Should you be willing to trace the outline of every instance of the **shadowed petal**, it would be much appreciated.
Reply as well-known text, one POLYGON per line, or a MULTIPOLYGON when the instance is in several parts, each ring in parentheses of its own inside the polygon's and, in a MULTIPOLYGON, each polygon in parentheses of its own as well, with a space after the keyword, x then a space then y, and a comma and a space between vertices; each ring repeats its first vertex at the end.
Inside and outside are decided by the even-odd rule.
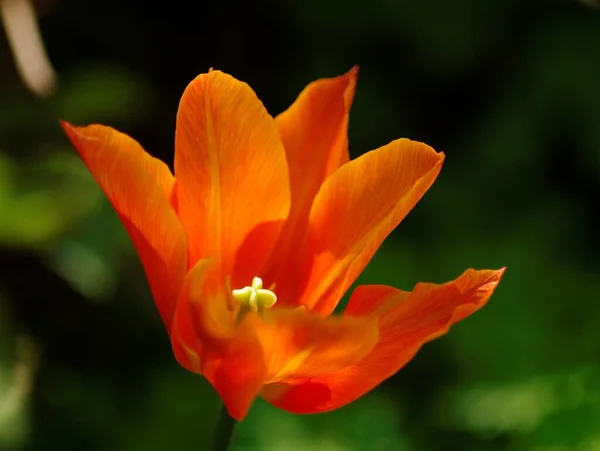
POLYGON ((221 398, 230 416, 239 421, 243 419, 263 387, 266 375, 266 370, 262 359, 263 355, 259 345, 253 340, 239 335, 224 343, 218 344, 223 348, 211 347, 208 354, 207 363, 203 368, 205 377, 210 381, 221 398), (212 352, 216 352, 213 357, 212 352))
POLYGON ((204 375, 221 397, 230 415, 240 421, 245 415, 261 389, 266 377, 266 370, 260 345, 251 330, 235 329, 236 306, 228 303, 230 295, 224 280, 216 277, 219 272, 213 261, 206 259, 198 262, 187 274, 175 315, 171 337, 174 353, 179 363, 190 371, 204 375))
POLYGON ((168 201, 174 184, 174 178, 166 165, 159 160, 147 154, 135 140, 111 128, 99 125, 91 125, 87 127, 75 127, 62 121, 63 128, 84 162, 117 212, 132 239, 143 265, 154 298, 164 323, 169 331, 175 306, 184 278, 187 262, 187 242, 184 230, 175 212, 168 201))
POLYGON ((378 318, 329 317, 323 318, 310 312, 287 309, 265 310, 262 315, 250 311, 236 322, 237 309, 218 310, 228 302, 201 302, 203 297, 214 301, 227 296, 225 284, 211 286, 211 262, 202 259, 188 274, 176 312, 171 336, 174 352, 180 364, 192 371, 204 375, 218 392, 232 417, 241 420, 265 383, 307 378, 338 371, 363 359, 376 346, 378 335, 378 318))
POLYGON ((176 136, 175 171, 178 182, 177 200, 181 219, 190 239, 190 267, 201 258, 213 258, 223 277, 231 274, 233 287, 245 286, 252 277, 259 275, 279 235, 283 222, 287 218, 290 202, 288 170, 284 151, 274 121, 249 86, 218 70, 198 77, 188 85, 182 97, 177 117, 176 136))
POLYGON ((425 144, 405 139, 400 139, 378 149, 367 153, 343 166, 326 180, 316 197, 310 213, 309 223, 308 250, 304 288, 300 303, 312 310, 326 315, 331 313, 344 293, 364 268, 388 234, 395 228, 430 187, 440 171, 444 156, 425 144))
MULTIPOLYGON (((199 312, 198 309, 208 307, 209 303, 200 303, 201 297, 210 294, 206 292, 205 282, 214 262, 208 259, 198 261, 186 275, 174 315, 170 337, 174 354, 177 360, 182 366, 190 371, 200 374, 202 373, 201 358, 204 350, 203 343, 211 334, 214 329, 218 330, 217 334, 222 334, 223 327, 218 324, 219 320, 228 313, 227 309, 215 312, 199 312), (199 316, 203 313, 209 313, 210 316, 199 316), (206 332, 199 333, 199 329, 206 332)), ((226 302, 214 304, 218 307, 226 306, 226 302)), ((225 324, 231 324, 232 320, 226 319, 225 324)))
POLYGON ((305 237, 309 212, 314 198, 323 182, 329 175, 349 160, 347 134, 349 114, 354 94, 358 69, 356 66, 346 74, 335 78, 321 79, 309 84, 302 92, 290 108, 275 118, 280 136, 285 148, 289 169, 291 192, 291 208, 289 217, 281 234, 265 278, 269 283, 276 283, 282 303, 294 298, 297 280, 292 277, 300 272, 294 267, 298 262, 293 247, 305 237))
POLYGON ((380 322, 379 342, 367 357, 357 364, 329 374, 290 382, 270 385, 263 390, 262 395, 273 405, 294 413, 316 413, 335 409, 355 400, 394 374, 413 357, 423 344, 446 333, 451 326, 485 305, 504 273, 503 269, 498 271, 486 270, 481 271, 469 270, 454 281, 441 285, 420 283, 409 293, 383 286, 359 286, 353 294, 344 315, 351 316, 379 316, 380 322))

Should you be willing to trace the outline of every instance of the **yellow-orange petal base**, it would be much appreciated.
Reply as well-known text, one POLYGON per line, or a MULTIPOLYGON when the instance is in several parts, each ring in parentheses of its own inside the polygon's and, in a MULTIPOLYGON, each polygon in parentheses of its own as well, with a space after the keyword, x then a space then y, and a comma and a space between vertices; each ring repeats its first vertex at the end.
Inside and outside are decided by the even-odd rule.
POLYGON ((169 334, 176 359, 184 367, 206 377, 219 393, 232 417, 241 421, 258 395, 280 408, 295 413, 314 413, 336 409, 360 397, 404 366, 423 344, 447 332, 450 326, 485 305, 505 271, 469 270, 454 281, 439 285, 420 283, 409 293, 385 286, 358 286, 342 316, 331 315, 337 304, 386 238, 431 186, 440 171, 445 156, 425 144, 402 138, 350 161, 348 156, 347 127, 358 74, 356 67, 344 75, 310 83, 288 110, 273 119, 249 86, 218 70, 197 76, 184 91, 177 116, 174 174, 130 137, 103 125, 78 127, 62 122, 65 132, 120 217, 137 250, 158 309, 169 334), (258 280, 268 302, 242 305, 232 293, 258 280))

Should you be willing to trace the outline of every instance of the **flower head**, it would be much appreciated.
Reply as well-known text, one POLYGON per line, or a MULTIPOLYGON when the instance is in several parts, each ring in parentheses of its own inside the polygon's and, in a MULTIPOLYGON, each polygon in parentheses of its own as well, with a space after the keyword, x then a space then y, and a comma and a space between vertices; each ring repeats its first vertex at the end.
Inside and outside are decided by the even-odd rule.
POLYGON ((357 77, 356 67, 343 76, 311 82, 288 110, 273 119, 248 85, 216 70, 199 76, 184 91, 176 122, 174 176, 165 164, 146 153, 134 139, 101 124, 78 128, 63 122, 66 133, 122 220, 140 256, 156 305, 169 334, 176 359, 187 369, 205 376, 219 393, 232 417, 242 420, 257 395, 287 411, 298 413, 322 412, 338 408, 358 398, 403 367, 424 343, 445 333, 450 326, 486 304, 504 271, 468 271, 452 282, 440 285, 420 283, 410 293, 386 286, 358 286, 342 315, 331 315, 337 304, 386 238, 430 187, 440 170, 445 156, 422 143, 401 138, 349 162, 347 135, 348 119, 357 77))

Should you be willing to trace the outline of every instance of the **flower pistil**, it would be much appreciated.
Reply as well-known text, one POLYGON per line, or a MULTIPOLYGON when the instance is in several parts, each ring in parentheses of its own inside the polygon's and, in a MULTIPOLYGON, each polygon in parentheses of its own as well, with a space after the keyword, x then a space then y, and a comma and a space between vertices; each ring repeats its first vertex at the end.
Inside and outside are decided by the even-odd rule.
POLYGON ((271 308, 277 301, 277 297, 273 291, 263 288, 263 280, 259 277, 254 277, 251 286, 247 286, 241 289, 236 289, 232 290, 233 298, 237 301, 242 304, 242 311, 249 311, 260 312, 266 308, 271 308))

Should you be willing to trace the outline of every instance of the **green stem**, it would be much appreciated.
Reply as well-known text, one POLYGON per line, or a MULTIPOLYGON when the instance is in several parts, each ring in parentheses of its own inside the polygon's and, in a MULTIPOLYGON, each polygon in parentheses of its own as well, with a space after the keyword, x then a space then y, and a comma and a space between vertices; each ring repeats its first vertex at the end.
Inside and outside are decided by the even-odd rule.
POLYGON ((221 405, 220 412, 215 431, 212 446, 212 451, 228 451, 232 435, 236 422, 228 413, 224 405, 221 405))

